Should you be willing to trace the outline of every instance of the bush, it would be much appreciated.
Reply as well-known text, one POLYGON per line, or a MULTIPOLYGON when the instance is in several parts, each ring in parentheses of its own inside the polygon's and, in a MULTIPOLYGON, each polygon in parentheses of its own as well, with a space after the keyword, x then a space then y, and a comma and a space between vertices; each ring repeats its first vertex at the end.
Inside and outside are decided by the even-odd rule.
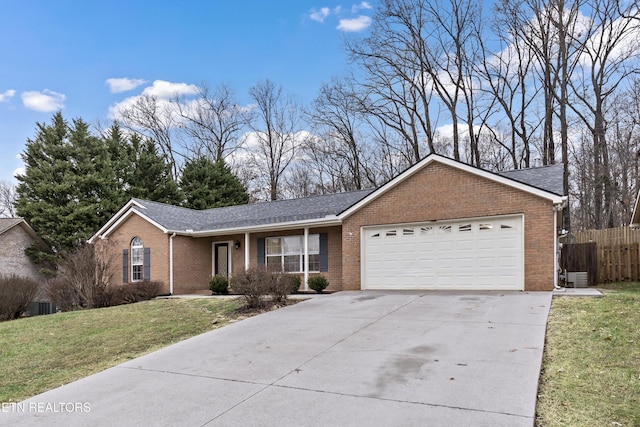
POLYGON ((106 294, 106 306, 112 306, 139 302, 155 298, 160 292, 163 286, 163 282, 159 281, 144 281, 140 282, 136 282, 128 283, 116 286, 108 286, 106 294))
POLYGON ((213 294, 228 294, 229 281, 227 277, 220 275, 215 275, 210 278, 209 283, 209 288, 213 294))
POLYGON ((29 309, 31 303, 38 292, 39 283, 32 279, 13 274, 9 276, 0 275, 0 321, 5 320, 10 320, 18 318, 29 309))
POLYGON ((294 275, 281 272, 272 272, 273 278, 272 282, 273 286, 271 292, 274 302, 279 303, 284 303, 289 295, 298 291, 301 283, 301 279, 298 275, 294 275))
POLYGON ((234 275, 231 280, 231 285, 234 292, 243 295, 246 301, 247 308, 263 308, 265 303, 263 297, 271 293, 274 288, 274 275, 264 266, 259 266, 250 268, 241 273, 234 275))
POLYGON ((100 242, 99 244, 93 245, 86 244, 65 255, 59 262, 57 276, 46 284, 45 290, 51 301, 63 311, 75 310, 81 308, 90 308, 108 306, 110 297, 107 293, 107 288, 115 270, 113 264, 113 256, 108 243, 100 242))
POLYGON ((321 276, 316 276, 308 278, 308 284, 309 288, 317 292, 317 293, 321 293, 324 289, 328 287, 329 283, 325 276, 319 275, 321 276))

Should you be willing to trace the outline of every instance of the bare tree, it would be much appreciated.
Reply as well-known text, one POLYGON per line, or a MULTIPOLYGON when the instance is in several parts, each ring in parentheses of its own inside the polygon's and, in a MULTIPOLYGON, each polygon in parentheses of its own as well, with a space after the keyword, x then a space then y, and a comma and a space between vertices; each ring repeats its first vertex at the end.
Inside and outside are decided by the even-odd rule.
POLYGON ((428 58, 426 62, 433 65, 425 70, 430 76, 440 100, 449 112, 453 128, 453 155, 456 160, 460 160, 460 139, 459 114, 467 124, 471 164, 480 164, 480 157, 477 147, 477 135, 474 126, 474 74, 473 65, 478 59, 480 48, 479 36, 481 32, 479 26, 481 21, 480 4, 472 0, 439 0, 426 2, 425 11, 431 24, 431 30, 426 39, 428 45, 425 51, 428 58))
POLYGON ((376 14, 369 37, 358 41, 347 41, 346 48, 352 60, 364 69, 366 75, 361 82, 363 111, 367 114, 374 116, 388 129, 392 129, 406 141, 407 152, 403 154, 410 159, 412 164, 418 162, 425 155, 423 146, 425 142, 429 152, 436 152, 434 137, 434 126, 431 115, 433 92, 430 69, 434 68, 430 61, 426 40, 429 24, 426 14, 427 0, 382 0, 376 14))
POLYGON ((359 107, 360 103, 353 82, 345 79, 334 78, 330 83, 326 83, 321 86, 318 96, 313 101, 310 109, 306 111, 307 117, 318 137, 310 140, 306 147, 312 150, 322 151, 325 158, 331 158, 329 165, 336 166, 339 170, 334 170, 342 184, 342 190, 358 190, 371 186, 371 175, 368 170, 366 147, 361 138, 359 130, 363 125, 359 107))
POLYGON ((153 95, 143 94, 135 99, 134 103, 119 110, 119 120, 122 127, 140 133, 154 141, 168 160, 171 166, 173 178, 177 178, 179 169, 178 158, 182 156, 179 144, 175 143, 177 126, 178 124, 176 114, 172 106, 168 101, 164 101, 153 95))
POLYGON ((256 139, 254 146, 249 146, 250 160, 258 173, 269 187, 269 200, 277 200, 279 196, 281 181, 287 169, 295 157, 300 120, 300 109, 294 99, 283 96, 281 87, 267 79, 250 88, 249 93, 256 104, 256 113, 257 119, 251 125, 253 131, 251 135, 256 139))
POLYGON ((251 117, 250 110, 237 104, 233 90, 228 84, 220 84, 211 90, 206 83, 202 83, 198 86, 195 100, 189 100, 184 96, 176 96, 172 101, 181 120, 181 129, 187 136, 186 150, 190 152, 192 157, 204 156, 214 161, 223 160, 237 149, 240 139, 240 132, 250 121, 251 117))
POLYGON ((530 87, 533 58, 532 52, 527 46, 522 30, 526 25, 526 18, 523 1, 502 0, 494 5, 494 15, 491 26, 498 39, 500 50, 496 53, 491 52, 484 41, 480 38, 484 58, 480 63, 478 68, 486 83, 484 91, 488 92, 499 106, 500 115, 506 119, 508 128, 503 133, 490 130, 493 134, 493 140, 508 152, 513 168, 529 167, 531 163, 531 150, 530 139, 541 123, 531 112, 539 91, 530 87), (506 140, 502 138, 505 132, 509 136, 506 140))
POLYGON ((15 190, 15 186, 10 183, 6 181, 0 181, 0 217, 14 217, 17 215, 16 212, 15 204, 18 196, 15 190))
POLYGON ((588 4, 591 15, 586 26, 581 33, 575 32, 570 35, 580 41, 582 48, 580 52, 581 73, 571 80, 574 96, 579 102, 568 104, 589 130, 593 138, 593 157, 595 186, 594 193, 595 226, 598 228, 614 226, 613 206, 615 195, 615 186, 612 174, 607 139, 608 130, 607 107, 613 105, 608 101, 615 96, 620 85, 633 75, 640 72, 637 61, 640 54, 640 11, 635 0, 622 9, 618 0, 590 0, 588 4))

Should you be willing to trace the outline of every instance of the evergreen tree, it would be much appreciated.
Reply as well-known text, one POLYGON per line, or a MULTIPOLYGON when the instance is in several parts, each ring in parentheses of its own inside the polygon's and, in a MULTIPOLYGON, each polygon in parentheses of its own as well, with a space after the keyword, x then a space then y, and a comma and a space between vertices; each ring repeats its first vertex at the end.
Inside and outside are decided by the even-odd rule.
POLYGON ((143 140, 136 134, 130 138, 130 145, 132 152, 130 173, 128 175, 128 187, 126 190, 127 196, 170 204, 178 205, 182 202, 184 197, 172 175, 172 171, 171 166, 164 155, 159 154, 153 141, 149 139, 143 140))
POLYGON ((38 130, 34 140, 28 139, 22 158, 26 167, 24 175, 18 176, 18 188, 17 213, 28 221, 37 233, 58 252, 71 249, 91 236, 119 207, 118 184, 114 179, 114 168, 105 145, 100 139, 90 134, 88 124, 81 119, 74 119, 71 125, 65 121, 61 113, 55 113, 50 125, 37 123, 38 130))
POLYGON ((114 178, 118 183, 121 192, 120 207, 131 198, 138 198, 176 205, 180 204, 183 200, 183 196, 172 176, 171 166, 164 155, 159 154, 153 141, 149 139, 143 140, 139 135, 134 133, 127 139, 118 124, 113 124, 104 137, 116 174, 114 178))
POLYGON ((180 182, 180 186, 186 198, 183 206, 195 209, 207 209, 248 203, 249 196, 244 186, 222 159, 214 162, 205 157, 199 157, 185 163, 180 182))

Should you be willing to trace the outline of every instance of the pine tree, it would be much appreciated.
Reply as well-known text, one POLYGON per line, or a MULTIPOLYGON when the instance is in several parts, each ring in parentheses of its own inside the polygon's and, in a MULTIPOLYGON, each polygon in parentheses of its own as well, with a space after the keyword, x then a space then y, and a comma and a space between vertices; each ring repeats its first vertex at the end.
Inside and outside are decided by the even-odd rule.
POLYGON ((185 195, 183 206, 195 209, 207 209, 248 203, 249 196, 244 186, 228 165, 222 160, 214 162, 205 157, 199 157, 189 161, 185 164, 180 182, 180 186, 185 195))
POLYGON ((71 125, 65 121, 61 113, 56 113, 49 125, 38 123, 36 138, 28 140, 22 158, 26 166, 24 175, 19 176, 17 213, 26 219, 38 234, 58 252, 72 249, 92 235, 118 208, 118 184, 114 179, 114 168, 105 144, 98 138, 90 134, 88 124, 81 119, 74 119, 71 125))
POLYGON ((155 145, 152 140, 148 139, 144 141, 137 135, 133 135, 130 139, 130 144, 132 151, 132 162, 130 172, 128 175, 128 187, 126 192, 129 197, 140 198, 169 204, 178 205, 182 202, 184 197, 172 175, 171 167, 165 156, 159 154, 155 145))
POLYGON ((171 167, 164 155, 159 154, 155 144, 151 139, 142 140, 141 136, 134 133, 127 138, 117 123, 114 123, 104 136, 116 174, 114 178, 123 192, 119 203, 120 207, 131 198, 138 198, 170 204, 179 205, 184 200, 176 182, 172 177, 171 167))

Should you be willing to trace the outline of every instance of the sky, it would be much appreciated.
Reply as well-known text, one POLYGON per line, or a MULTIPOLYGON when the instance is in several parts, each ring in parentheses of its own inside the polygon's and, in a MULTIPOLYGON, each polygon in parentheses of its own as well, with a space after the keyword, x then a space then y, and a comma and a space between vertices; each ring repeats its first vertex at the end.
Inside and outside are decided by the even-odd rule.
POLYGON ((205 82, 211 86, 226 82, 234 89, 240 104, 249 104, 248 91, 250 87, 267 78, 282 86, 284 92, 296 96, 303 104, 312 101, 322 83, 348 71, 348 60, 343 48, 345 37, 356 37, 366 34, 374 12, 375 1, 295 0, 188 0, 184 1, 118 0, 0 0, 0 180, 16 184, 15 175, 23 166, 20 156, 28 139, 34 139, 38 123, 50 124, 53 113, 61 111, 66 120, 81 118, 89 123, 110 123, 118 104, 143 93, 161 96, 178 92, 189 93, 195 84, 205 82))

